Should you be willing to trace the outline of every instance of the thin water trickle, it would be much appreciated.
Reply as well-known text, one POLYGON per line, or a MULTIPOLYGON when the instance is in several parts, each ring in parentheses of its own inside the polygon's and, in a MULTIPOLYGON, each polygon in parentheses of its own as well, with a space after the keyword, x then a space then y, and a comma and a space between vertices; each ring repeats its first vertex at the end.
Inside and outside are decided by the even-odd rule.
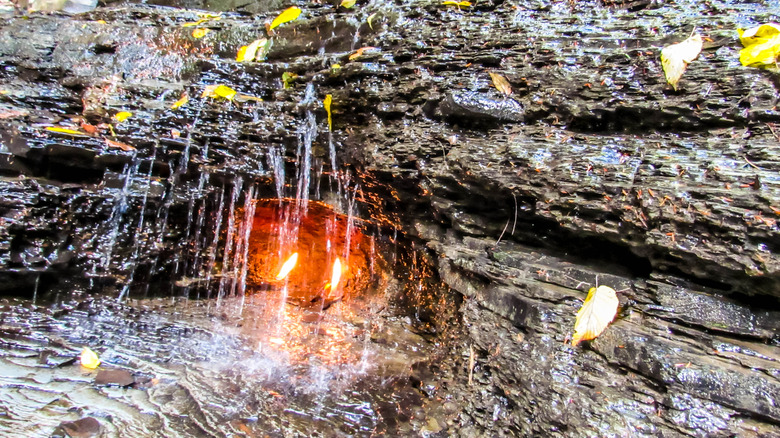
POLYGON ((126 281, 118 298, 120 302, 128 295, 133 282, 138 264, 139 256, 142 248, 146 248, 147 239, 143 239, 144 233, 144 225, 145 213, 147 205, 149 192, 151 187, 152 179, 153 165, 156 154, 156 148, 155 148, 149 161, 149 169, 145 179, 145 186, 142 197, 141 202, 138 224, 134 233, 135 239, 130 264, 131 267, 128 281, 126 281))
POLYGON ((207 294, 207 299, 210 299, 211 295, 211 283, 216 265, 216 261, 222 223, 222 219, 224 214, 225 190, 224 186, 219 189, 219 200, 217 209, 215 213, 215 224, 211 242, 209 245, 206 265, 205 270, 205 283, 207 294))
POLYGON ((228 221, 226 238, 222 261, 222 276, 220 280, 220 284, 217 299, 217 307, 219 307, 224 296, 229 281, 236 281, 232 273, 228 268, 233 248, 234 240, 235 219, 234 212, 242 189, 243 181, 240 177, 236 177, 233 183, 230 202, 227 212, 228 217, 228 221))
MULTIPOLYGON (((113 196, 114 200, 114 207, 108 221, 108 226, 109 230, 102 253, 100 267, 104 273, 108 272, 110 266, 113 253, 119 233, 119 230, 122 223, 122 218, 128 207, 128 199, 131 185, 134 179, 140 165, 140 161, 136 155, 133 155, 133 159, 131 163, 125 165, 122 175, 123 184, 120 190, 113 196)), ((93 266, 93 274, 95 274, 96 266, 93 266)))

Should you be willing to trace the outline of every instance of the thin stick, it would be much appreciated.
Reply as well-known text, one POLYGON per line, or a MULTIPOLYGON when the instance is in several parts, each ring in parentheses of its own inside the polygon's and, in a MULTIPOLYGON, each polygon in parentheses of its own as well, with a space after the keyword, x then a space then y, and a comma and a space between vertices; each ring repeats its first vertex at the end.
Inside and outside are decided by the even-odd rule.
POLYGON ((475 363, 474 352, 473 345, 470 345, 469 348, 470 353, 469 362, 469 373, 468 384, 472 386, 473 380, 473 371, 475 363))

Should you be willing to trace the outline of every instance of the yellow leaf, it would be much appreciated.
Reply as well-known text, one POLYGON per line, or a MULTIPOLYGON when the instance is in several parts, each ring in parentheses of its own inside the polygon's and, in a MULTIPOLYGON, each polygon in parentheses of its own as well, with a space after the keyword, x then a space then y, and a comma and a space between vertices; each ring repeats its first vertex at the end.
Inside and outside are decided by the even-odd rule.
POLYGON ((355 6, 356 2, 356 0, 342 0, 340 4, 340 6, 349 9, 355 6))
POLYGON ((372 13, 366 20, 371 30, 373 30, 373 26, 372 23, 373 19, 377 16, 377 13, 372 13))
POLYGON ((173 104, 172 103, 171 109, 176 109, 184 105, 188 102, 189 98, 187 94, 184 94, 182 97, 173 104))
POLYGON ((615 290, 610 287, 601 285, 597 288, 591 288, 585 301, 576 316, 575 331, 572 340, 572 346, 576 346, 580 342, 584 340, 591 340, 600 335, 613 320, 617 312, 619 302, 615 290))
POLYGON ((269 27, 269 30, 273 29, 277 27, 282 24, 292 21, 298 18, 302 12, 300 8, 294 6, 285 10, 281 13, 274 19, 269 27))
POLYGON ((114 115, 114 120, 115 118, 118 122, 122 122, 133 115, 131 112, 123 111, 114 115))
POLYGON ((201 97, 222 98, 229 100, 232 100, 235 96, 237 92, 231 88, 227 86, 223 85, 208 85, 204 90, 201 97))
POLYGON ((445 0, 447 1, 443 1, 442 5, 450 6, 454 6, 458 7, 459 10, 460 8, 461 7, 470 7, 472 6, 471 2, 467 1, 461 1, 445 0))
POLYGON ((489 74, 492 80, 495 87, 504 94, 508 96, 512 94, 512 90, 511 86, 505 77, 501 75, 494 73, 490 72, 489 74))
POLYGON ((284 72, 282 76, 283 86, 286 89, 292 88, 292 84, 298 77, 298 75, 292 72, 284 72))
POLYGON ((101 362, 98 356, 95 352, 85 346, 80 355, 80 361, 81 365, 85 367, 90 369, 94 369, 98 367, 101 362))
POLYGON ((184 23, 183 22, 182 27, 193 27, 198 26, 209 20, 204 18, 205 19, 200 19, 194 22, 190 22, 184 23))
POLYGON ((768 38, 780 33, 780 26, 776 23, 768 23, 745 30, 741 29, 737 29, 740 40, 744 47, 746 47, 755 44, 763 43, 768 38))
POLYGON ((328 94, 325 98, 323 103, 325 109, 327 113, 327 117, 328 121, 329 131, 332 131, 332 118, 331 111, 332 95, 328 94))
POLYGON ((780 25, 773 23, 769 23, 746 30, 738 29, 738 33, 741 41, 744 47, 740 52, 740 61, 742 65, 761 68, 770 67, 776 67, 780 56, 780 25))
POLYGON ((52 132, 68 134, 73 135, 86 135, 86 133, 77 130, 65 128, 57 127, 46 127, 45 129, 52 132))
MULTIPOLYGON (((242 46, 239 50, 237 56, 236 61, 241 62, 250 62, 258 58, 257 53, 261 46, 265 47, 268 41, 265 37, 260 39, 256 40, 246 46, 242 46)), ((262 58, 266 57, 263 54, 262 58)))
POLYGON ((202 28, 198 28, 193 30, 192 35, 194 38, 198 39, 203 37, 210 32, 211 32, 211 29, 202 28))
POLYGON ((703 46, 702 35, 696 34, 679 43, 673 44, 662 49, 661 54, 661 61, 666 80, 677 91, 677 84, 689 64, 699 56, 703 46))

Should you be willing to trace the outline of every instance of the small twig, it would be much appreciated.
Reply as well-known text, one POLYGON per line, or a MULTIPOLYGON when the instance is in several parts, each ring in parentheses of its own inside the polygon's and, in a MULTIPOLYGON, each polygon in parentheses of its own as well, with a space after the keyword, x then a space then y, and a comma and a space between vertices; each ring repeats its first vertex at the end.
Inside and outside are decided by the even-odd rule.
POLYGON ((742 158, 746 161, 746 163, 754 168, 760 170, 764 170, 762 169, 753 163, 746 157, 746 156, 742 158))
MULTIPOLYGON (((514 205, 515 203, 514 218, 513 227, 511 233, 512 236, 514 233, 517 221, 518 207, 516 198, 514 194, 513 193, 514 205)), ((508 219, 506 224, 495 245, 496 247, 499 244, 508 227, 509 223, 509 219, 508 219)))
POLYGON ((473 380, 473 371, 475 363, 474 352, 473 345, 470 345, 469 348, 470 353, 469 362, 469 373, 468 384, 472 386, 473 380))
POLYGON ((495 245, 496 247, 499 244, 505 232, 508 227, 509 223, 509 219, 508 219, 506 224, 495 245))
POLYGON ((780 141, 780 135, 775 131, 773 123, 768 123, 766 124, 773 136, 779 141, 780 141))

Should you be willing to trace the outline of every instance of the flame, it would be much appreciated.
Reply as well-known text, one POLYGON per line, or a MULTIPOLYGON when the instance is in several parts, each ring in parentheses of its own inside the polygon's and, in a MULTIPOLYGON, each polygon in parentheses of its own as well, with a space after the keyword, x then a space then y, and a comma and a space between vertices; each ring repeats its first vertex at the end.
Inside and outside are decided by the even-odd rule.
POLYGON ((276 276, 276 280, 281 280, 287 277, 288 275, 296 265, 298 257, 298 252, 294 252, 285 262, 280 270, 279 274, 276 276))
POLYGON ((339 258, 337 257, 334 262, 330 284, 331 291, 334 291, 336 288, 340 279, 342 272, 342 266, 339 258))

